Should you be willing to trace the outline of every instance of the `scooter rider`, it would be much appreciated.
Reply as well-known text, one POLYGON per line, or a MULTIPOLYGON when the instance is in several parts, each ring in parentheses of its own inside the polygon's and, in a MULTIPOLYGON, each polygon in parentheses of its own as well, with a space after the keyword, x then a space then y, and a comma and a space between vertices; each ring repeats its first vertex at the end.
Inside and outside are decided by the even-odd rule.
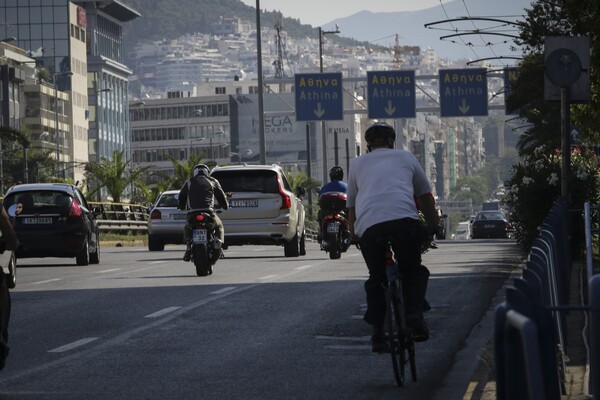
MULTIPOLYGON (((319 197, 327 193, 336 192, 346 193, 347 189, 347 183, 343 181, 344 173, 343 168, 337 165, 336 165, 331 168, 329 172, 330 182, 324 185, 319 191, 319 197)), ((320 242, 322 237, 321 228, 322 222, 325 217, 326 212, 319 208, 318 217, 318 227, 319 231, 318 236, 318 241, 320 242)))
MULTIPOLYGON (((179 193, 179 209, 184 210, 188 208, 193 209, 214 208, 214 203, 215 197, 222 209, 228 210, 229 206, 226 195, 221 187, 220 183, 216 179, 209 176, 209 168, 204 164, 198 164, 193 169, 193 176, 185 182, 179 193)), ((191 228, 186 222, 185 231, 185 236, 187 247, 184 256, 184 261, 190 261, 191 257, 191 246, 190 242, 191 232, 191 228)), ((224 230, 222 222, 215 212, 214 217, 216 226, 215 231, 222 245, 224 242, 224 230)))

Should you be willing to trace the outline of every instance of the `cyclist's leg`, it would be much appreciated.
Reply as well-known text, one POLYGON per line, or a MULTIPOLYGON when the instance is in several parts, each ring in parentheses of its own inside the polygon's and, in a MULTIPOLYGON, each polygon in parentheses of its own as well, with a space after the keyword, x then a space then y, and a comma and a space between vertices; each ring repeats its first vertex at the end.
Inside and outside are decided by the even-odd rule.
POLYGON ((0 371, 4 368, 6 358, 8 355, 8 327, 10 318, 11 306, 11 302, 10 293, 6 281, 6 277, 0 266, 0 325, 1 323, 0 329, 2 334, 0 336, 0 371))
POLYGON ((360 242, 360 248, 368 268, 369 272, 369 277, 364 286, 365 288, 367 304, 367 310, 364 317, 365 321, 373 326, 373 351, 379 350, 379 347, 385 346, 383 330, 386 310, 386 303, 385 288, 387 285, 387 279, 384 262, 384 254, 385 248, 381 245, 376 243, 376 239, 380 236, 380 230, 378 225, 369 228, 362 236, 360 242))
POLYGON ((414 222, 404 220, 397 224, 395 228, 397 237, 402 238, 395 245, 394 253, 398 255, 398 263, 404 267, 403 289, 408 323, 414 331, 416 341, 423 341, 428 339, 429 334, 427 326, 424 321, 423 316, 427 303, 425 298, 426 294, 429 275, 429 270, 421 264, 421 251, 419 235, 415 230, 420 229, 420 222, 416 221, 414 222))

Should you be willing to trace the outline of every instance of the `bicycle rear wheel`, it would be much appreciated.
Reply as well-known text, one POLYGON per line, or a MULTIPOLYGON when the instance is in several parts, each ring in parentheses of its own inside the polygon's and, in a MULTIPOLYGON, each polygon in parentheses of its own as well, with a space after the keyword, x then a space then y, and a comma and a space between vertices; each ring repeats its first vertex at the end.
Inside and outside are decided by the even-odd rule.
POLYGON ((405 367, 407 362, 406 358, 407 350, 405 346, 406 342, 404 333, 401 322, 401 306, 398 301, 398 297, 391 292, 395 291, 394 288, 390 288, 388 292, 388 301, 387 324, 388 331, 387 334, 395 379, 399 387, 404 386, 405 378, 405 367))

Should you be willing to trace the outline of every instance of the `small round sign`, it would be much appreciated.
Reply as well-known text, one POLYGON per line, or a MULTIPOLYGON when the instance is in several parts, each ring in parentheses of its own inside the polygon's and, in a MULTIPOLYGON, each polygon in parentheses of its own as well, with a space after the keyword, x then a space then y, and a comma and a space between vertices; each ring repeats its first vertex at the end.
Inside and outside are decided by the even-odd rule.
POLYGON ((551 82, 562 87, 567 87, 575 83, 579 78, 582 72, 582 68, 580 58, 576 53, 569 49, 563 48, 554 51, 549 55, 546 61, 546 75, 551 82))

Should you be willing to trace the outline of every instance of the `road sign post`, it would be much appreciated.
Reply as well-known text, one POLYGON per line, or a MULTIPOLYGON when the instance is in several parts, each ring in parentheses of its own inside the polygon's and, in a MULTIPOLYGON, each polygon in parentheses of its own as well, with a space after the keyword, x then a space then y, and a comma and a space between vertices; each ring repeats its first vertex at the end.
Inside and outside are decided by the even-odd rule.
POLYGON ((404 70, 400 71, 367 71, 368 100, 368 115, 370 119, 385 118, 415 118, 416 114, 415 79, 415 71, 404 70))
POLYGON ((484 68, 468 68, 466 69, 447 69, 439 71, 440 105, 440 111, 441 117, 488 116, 488 107, 487 70, 484 68))
POLYGON ((308 73, 308 74, 295 74, 295 89, 296 121, 312 121, 343 120, 343 94, 342 73, 308 73))

